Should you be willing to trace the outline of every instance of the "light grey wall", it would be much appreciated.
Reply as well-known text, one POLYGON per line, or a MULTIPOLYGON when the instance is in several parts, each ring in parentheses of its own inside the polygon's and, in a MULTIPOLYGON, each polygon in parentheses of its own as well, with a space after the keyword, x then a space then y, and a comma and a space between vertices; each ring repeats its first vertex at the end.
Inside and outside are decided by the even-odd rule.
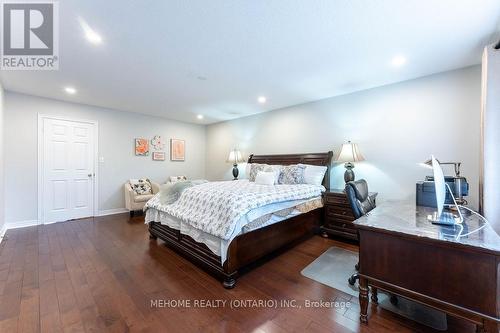
POLYGON ((5 93, 5 138, 9 139, 5 147, 5 186, 8 190, 5 199, 7 223, 37 219, 37 121, 39 114, 98 121, 99 127, 99 156, 105 160, 99 163, 99 210, 106 210, 124 208, 123 183, 130 178, 148 177, 154 181, 164 183, 170 175, 186 175, 191 178, 205 178, 205 148, 206 130, 205 126, 183 123, 150 116, 59 101, 10 92, 5 93), (142 137, 151 139, 156 134, 162 135, 166 140, 167 161, 152 161, 152 156, 140 157, 134 155, 134 138, 142 137), (169 157, 169 138, 177 138, 186 140, 186 162, 170 162, 169 157))
POLYGON ((0 231, 2 230, 5 222, 4 196, 5 191, 4 180, 4 167, 5 163, 4 154, 4 132, 5 128, 4 119, 4 91, 2 86, 0 83, 0 231))
POLYGON ((492 44, 485 49, 485 57, 483 62, 484 70, 483 118, 483 133, 484 139, 483 150, 484 154, 483 165, 484 168, 483 173, 483 211, 485 216, 493 225, 496 231, 500 234, 500 176, 499 172, 500 168, 500 50, 495 50, 492 44))
MULTIPOLYGON (((320 152, 336 149, 347 139, 357 143, 367 161, 355 164, 356 178, 366 178, 372 191, 378 191, 380 200, 414 198, 416 181, 422 180, 431 171, 417 165, 433 154, 442 161, 463 161, 462 173, 468 180, 471 186, 470 204, 477 208, 478 194, 481 72, 478 66, 458 70, 305 104, 208 126, 207 133, 207 177, 212 180, 231 178, 231 166, 225 163, 229 151, 237 145, 247 155, 251 153, 262 154, 320 152)), ((343 188, 343 165, 336 165, 332 171, 332 188, 343 188)), ((240 165, 240 172, 244 173, 244 165, 240 165)), ((445 173, 452 174, 451 170, 445 169, 445 173)))

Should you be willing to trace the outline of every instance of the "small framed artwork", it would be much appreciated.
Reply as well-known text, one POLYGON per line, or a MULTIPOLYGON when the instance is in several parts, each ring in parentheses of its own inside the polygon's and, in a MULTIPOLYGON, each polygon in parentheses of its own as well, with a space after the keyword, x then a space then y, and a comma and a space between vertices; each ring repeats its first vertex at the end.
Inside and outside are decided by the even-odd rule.
POLYGON ((165 152, 153 152, 152 155, 152 159, 155 161, 165 161, 165 152))
POLYGON ((165 145, 163 138, 159 135, 155 135, 151 141, 151 144, 154 149, 160 151, 164 149, 165 145))
POLYGON ((185 142, 184 140, 176 139, 171 139, 170 142, 170 149, 171 161, 184 161, 185 159, 185 142))
POLYGON ((148 139, 140 138, 136 138, 135 141, 135 155, 138 156, 148 156, 149 154, 149 141, 148 139))

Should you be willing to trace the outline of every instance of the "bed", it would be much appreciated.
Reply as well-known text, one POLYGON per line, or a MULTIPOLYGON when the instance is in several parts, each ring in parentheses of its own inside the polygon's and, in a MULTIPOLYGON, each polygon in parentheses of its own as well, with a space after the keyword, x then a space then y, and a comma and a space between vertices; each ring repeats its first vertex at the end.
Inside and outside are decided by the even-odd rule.
MULTIPOLYGON (((224 287, 230 289, 234 287, 240 270, 249 266, 277 251, 297 243, 311 236, 318 231, 323 214, 323 208, 318 206, 312 206, 314 197, 306 200, 297 200, 297 205, 292 208, 300 206, 318 207, 304 213, 287 215, 287 218, 254 227, 233 236, 228 244, 221 241, 220 252, 215 251, 217 242, 211 242, 205 238, 200 238, 201 231, 183 230, 174 217, 169 217, 154 209, 149 209, 146 213, 146 221, 149 226, 150 239, 161 239, 172 249, 218 278, 222 280, 224 287)), ((248 163, 256 163, 274 165, 304 164, 326 166, 327 170, 322 183, 324 189, 329 190, 330 180, 330 166, 333 152, 325 153, 276 155, 250 155, 248 163)), ((227 182, 226 186, 240 186, 236 183, 227 182)), ((242 181, 241 186, 247 186, 242 181)))

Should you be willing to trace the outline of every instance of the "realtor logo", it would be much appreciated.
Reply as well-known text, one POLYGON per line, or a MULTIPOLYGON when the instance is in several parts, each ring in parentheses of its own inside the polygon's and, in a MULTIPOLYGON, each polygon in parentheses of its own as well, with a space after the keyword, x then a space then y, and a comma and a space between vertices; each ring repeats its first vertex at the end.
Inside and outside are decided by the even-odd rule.
POLYGON ((2 40, 1 69, 6 70, 57 70, 59 61, 58 54, 58 3, 49 1, 37 2, 33 1, 29 2, 10 2, 2 2, 2 40))

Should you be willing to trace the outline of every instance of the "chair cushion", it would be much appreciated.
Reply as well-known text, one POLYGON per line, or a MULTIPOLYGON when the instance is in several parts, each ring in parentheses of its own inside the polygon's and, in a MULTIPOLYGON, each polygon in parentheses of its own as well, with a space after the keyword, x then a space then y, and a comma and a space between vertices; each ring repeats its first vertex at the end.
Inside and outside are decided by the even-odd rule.
POLYGON ((136 195, 134 198, 134 202, 145 202, 152 198, 155 195, 151 194, 144 194, 140 195, 136 195))

